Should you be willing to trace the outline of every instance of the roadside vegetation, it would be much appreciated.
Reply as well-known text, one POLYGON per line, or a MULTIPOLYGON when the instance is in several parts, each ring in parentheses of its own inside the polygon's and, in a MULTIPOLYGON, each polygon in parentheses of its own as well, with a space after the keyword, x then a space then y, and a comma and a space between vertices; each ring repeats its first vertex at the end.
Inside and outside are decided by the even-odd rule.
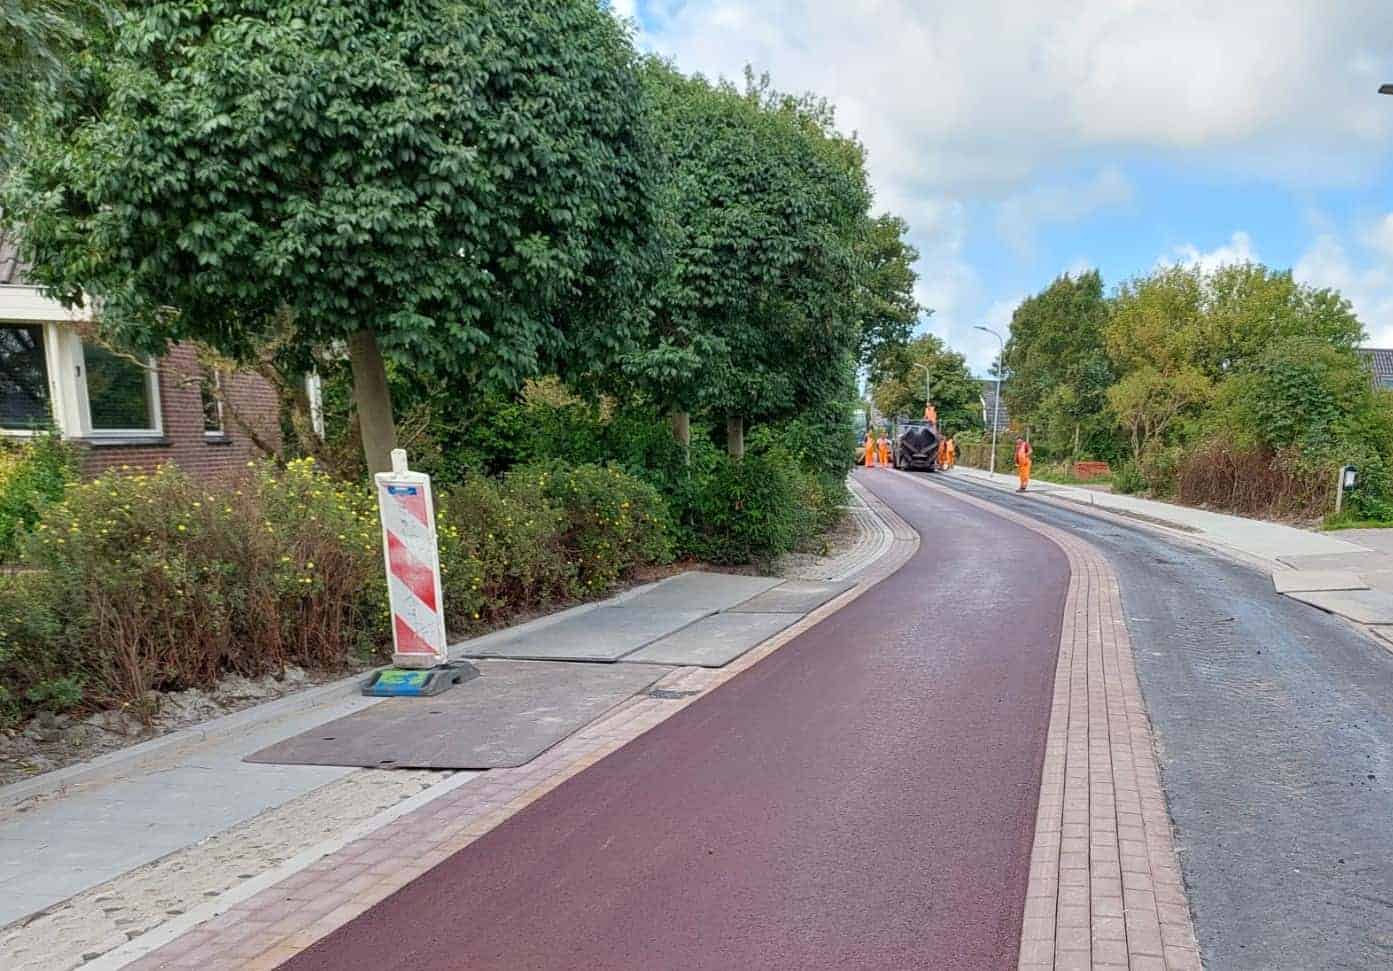
POLYGON ((1349 463, 1359 469, 1359 487, 1347 496, 1347 515, 1354 520, 1393 521, 1393 395, 1374 386, 1369 363, 1357 350, 1365 334, 1349 303, 1334 291, 1300 285, 1287 273, 1248 263, 1216 269, 1166 267, 1121 284, 1109 296, 1097 271, 1064 276, 1016 308, 1006 349, 1006 401, 1015 426, 1028 431, 1043 469, 1091 459, 1108 462, 1114 491, 1149 495, 1249 515, 1317 522, 1332 512, 1337 469, 1349 463))
POLYGON ((817 95, 780 92, 767 77, 710 80, 636 53, 629 30, 593 0, 432 0, 386 5, 358 0, 168 0, 144 5, 53 4, 52 21, 25 20, 24 44, 0 49, 7 70, 36 57, 47 66, 5 109, 6 166, 0 172, 0 222, 19 239, 29 278, 66 303, 100 306, 90 338, 120 353, 161 355, 174 342, 194 342, 204 362, 259 373, 281 394, 283 440, 232 482, 196 482, 175 469, 78 481, 76 455, 44 435, 0 458, 0 723, 47 711, 146 704, 147 692, 206 687, 222 675, 273 675, 288 665, 324 671, 382 656, 390 635, 371 482, 397 446, 436 481, 448 626, 456 637, 607 591, 674 559, 759 567, 794 549, 810 549, 838 519, 854 449, 858 370, 903 355, 919 315, 907 226, 892 214, 873 217, 864 150, 817 95), (315 434, 303 376, 321 377, 326 434, 315 434))

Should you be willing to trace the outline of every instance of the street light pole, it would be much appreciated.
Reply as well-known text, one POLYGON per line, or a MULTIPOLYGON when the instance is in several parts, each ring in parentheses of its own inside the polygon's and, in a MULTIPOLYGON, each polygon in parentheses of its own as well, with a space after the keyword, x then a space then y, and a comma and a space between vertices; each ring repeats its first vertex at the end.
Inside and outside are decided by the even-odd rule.
POLYGON ((1001 394, 1001 381, 1004 368, 1004 340, 998 332, 985 326, 977 325, 975 329, 988 333, 997 338, 1000 345, 1000 352, 997 363, 996 389, 992 427, 992 440, 989 464, 989 473, 994 474, 997 445, 997 439, 1001 394))

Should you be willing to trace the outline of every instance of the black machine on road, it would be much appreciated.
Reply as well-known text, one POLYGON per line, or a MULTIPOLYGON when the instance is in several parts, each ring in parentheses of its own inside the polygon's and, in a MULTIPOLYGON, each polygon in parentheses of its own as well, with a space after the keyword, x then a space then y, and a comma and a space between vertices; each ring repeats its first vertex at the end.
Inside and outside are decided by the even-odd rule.
POLYGON ((896 421, 893 458, 895 469, 935 472, 940 470, 938 462, 940 445, 942 440, 936 424, 924 420, 908 421, 900 419, 896 421))

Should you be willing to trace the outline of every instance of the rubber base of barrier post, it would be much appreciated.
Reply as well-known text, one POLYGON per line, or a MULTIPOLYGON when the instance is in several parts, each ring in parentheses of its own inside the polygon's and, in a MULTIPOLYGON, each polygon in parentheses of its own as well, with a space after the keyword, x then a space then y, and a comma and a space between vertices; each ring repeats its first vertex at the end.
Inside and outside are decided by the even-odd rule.
POLYGON ((427 697, 439 694, 456 684, 479 677, 479 670, 469 662, 452 662, 452 663, 429 669, 413 669, 390 668, 375 672, 363 685, 361 691, 363 696, 384 697, 427 697))

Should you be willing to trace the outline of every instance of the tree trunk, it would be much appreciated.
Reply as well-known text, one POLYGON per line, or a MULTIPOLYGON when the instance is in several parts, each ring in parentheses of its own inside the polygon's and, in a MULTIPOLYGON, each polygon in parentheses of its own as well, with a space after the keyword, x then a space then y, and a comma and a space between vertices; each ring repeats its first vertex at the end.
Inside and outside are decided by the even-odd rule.
POLYGON ((744 418, 736 415, 729 415, 726 421, 727 451, 730 457, 737 460, 742 459, 745 453, 744 432, 744 418))
POLYGON ((366 328, 353 334, 349 341, 349 351, 356 408, 358 414, 365 459, 370 473, 387 472, 391 469, 390 453, 396 446, 394 418, 384 361, 374 332, 366 328))
POLYGON ((671 428, 674 440, 682 447, 684 455, 684 463, 690 464, 690 413, 685 411, 673 411, 670 416, 671 428))

